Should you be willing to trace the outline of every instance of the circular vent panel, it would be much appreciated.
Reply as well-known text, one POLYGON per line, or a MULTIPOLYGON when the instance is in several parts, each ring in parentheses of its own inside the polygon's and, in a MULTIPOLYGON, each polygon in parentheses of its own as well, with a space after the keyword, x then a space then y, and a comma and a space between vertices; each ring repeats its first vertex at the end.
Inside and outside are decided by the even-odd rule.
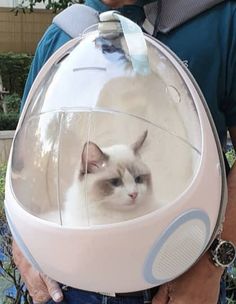
POLYGON ((193 210, 186 213, 174 221, 157 240, 150 252, 145 264, 144 273, 145 278, 149 283, 156 284, 162 284, 165 282, 169 281, 183 273, 195 263, 206 247, 209 238, 210 222, 206 213, 200 210, 193 210))

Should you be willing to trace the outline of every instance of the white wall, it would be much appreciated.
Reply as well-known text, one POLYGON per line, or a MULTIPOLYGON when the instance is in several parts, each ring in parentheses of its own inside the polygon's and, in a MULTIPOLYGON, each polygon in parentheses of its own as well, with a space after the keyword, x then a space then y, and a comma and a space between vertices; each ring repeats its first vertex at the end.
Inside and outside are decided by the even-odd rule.
POLYGON ((14 7, 16 0, 0 0, 0 7, 14 7))

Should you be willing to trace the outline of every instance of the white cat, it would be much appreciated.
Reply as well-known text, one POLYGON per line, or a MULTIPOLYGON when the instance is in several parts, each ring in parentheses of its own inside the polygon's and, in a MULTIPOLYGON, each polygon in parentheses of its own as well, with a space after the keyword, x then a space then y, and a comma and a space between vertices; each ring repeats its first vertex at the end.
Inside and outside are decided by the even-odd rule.
POLYGON ((156 209, 153 196, 151 172, 141 158, 140 152, 147 135, 146 130, 137 140, 134 144, 129 146, 124 144, 114 145, 104 148, 99 148, 97 144, 89 142, 84 145, 81 157, 81 164, 75 175, 72 185, 67 192, 63 210, 62 211, 62 224, 66 226, 94 225, 120 222, 138 217, 148 213, 156 209))

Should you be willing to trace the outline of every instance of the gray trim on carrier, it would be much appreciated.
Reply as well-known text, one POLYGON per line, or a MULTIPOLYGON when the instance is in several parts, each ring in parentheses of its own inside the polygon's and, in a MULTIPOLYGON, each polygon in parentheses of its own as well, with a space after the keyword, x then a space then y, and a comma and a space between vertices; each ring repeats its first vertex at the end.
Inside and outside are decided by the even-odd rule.
POLYGON ((53 23, 57 25, 59 27, 66 33, 73 38, 75 38, 83 34, 84 31, 89 27, 98 23, 99 21, 99 14, 97 11, 90 7, 80 4, 75 4, 71 6, 64 10, 53 19, 53 23))
POLYGON ((151 35, 157 32, 167 33, 168 32, 203 12, 224 1, 222 0, 173 0, 161 0, 152 2, 144 6, 146 18, 143 24, 143 29, 151 35))

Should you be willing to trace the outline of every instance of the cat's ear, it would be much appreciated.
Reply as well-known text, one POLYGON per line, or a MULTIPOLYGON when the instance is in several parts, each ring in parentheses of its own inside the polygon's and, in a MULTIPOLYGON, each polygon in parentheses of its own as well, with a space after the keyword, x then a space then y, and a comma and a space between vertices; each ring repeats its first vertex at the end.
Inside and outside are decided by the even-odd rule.
POLYGON ((132 143, 132 148, 135 154, 137 154, 143 145, 144 142, 147 136, 148 132, 148 130, 146 130, 137 140, 133 145, 132 143))
POLYGON ((81 168, 81 173, 83 174, 88 173, 92 173, 96 172, 99 168, 103 167, 108 160, 109 157, 105 154, 102 151, 95 143, 91 142, 86 142, 88 143, 85 143, 81 157, 81 163, 82 161, 81 168))

